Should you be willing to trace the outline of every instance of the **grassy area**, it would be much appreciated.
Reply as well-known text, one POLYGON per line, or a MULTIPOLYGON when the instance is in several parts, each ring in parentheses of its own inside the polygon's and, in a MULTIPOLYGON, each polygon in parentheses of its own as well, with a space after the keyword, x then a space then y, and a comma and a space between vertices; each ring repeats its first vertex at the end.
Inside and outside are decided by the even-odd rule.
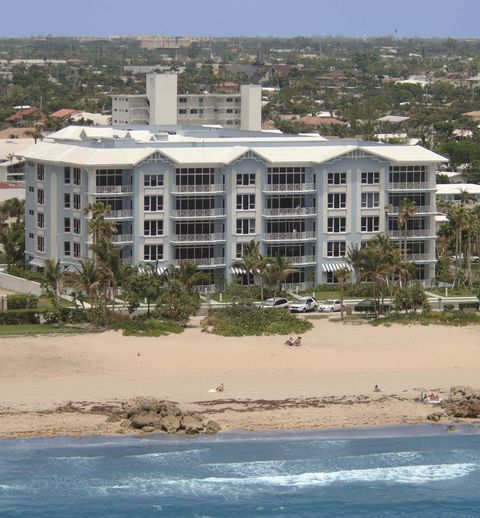
MULTIPOLYGON (((467 288, 461 287, 457 288, 448 288, 448 297, 461 296, 477 296, 480 292, 480 287, 473 288, 470 292, 467 288)), ((429 292, 434 293, 440 296, 445 297, 445 288, 441 288, 435 287, 437 288, 430 288, 426 290, 429 292)))
POLYGON ((0 336, 18 336, 29 335, 52 334, 74 334, 90 332, 95 332, 95 330, 89 328, 69 326, 67 327, 61 327, 56 324, 6 324, 4 325, 0 325, 0 336))
POLYGON ((152 319, 147 320, 136 320, 116 323, 114 327, 118 329, 123 329, 123 336, 131 336, 154 337, 165 336, 172 333, 179 334, 184 331, 184 327, 167 321, 163 321, 152 319))
MULTIPOLYGON (((54 308, 52 304, 51 300, 47 295, 43 295, 38 298, 38 304, 37 309, 42 310, 53 310, 54 308)), ((64 299, 60 299, 60 306, 63 307, 72 308, 76 306, 73 303, 69 301, 64 299)))
POLYGON ((418 324, 426 326, 431 325, 463 326, 474 325, 480 325, 480 314, 463 311, 444 311, 442 312, 433 312, 425 314, 421 313, 396 314, 392 314, 388 316, 378 318, 371 321, 371 324, 375 326, 382 325, 400 324, 405 325, 414 324, 418 324))
POLYGON ((228 307, 213 311, 202 321, 202 325, 205 331, 224 336, 248 336, 300 334, 312 329, 312 323, 303 318, 300 318, 283 309, 263 309, 259 307, 246 306, 230 306, 228 307))

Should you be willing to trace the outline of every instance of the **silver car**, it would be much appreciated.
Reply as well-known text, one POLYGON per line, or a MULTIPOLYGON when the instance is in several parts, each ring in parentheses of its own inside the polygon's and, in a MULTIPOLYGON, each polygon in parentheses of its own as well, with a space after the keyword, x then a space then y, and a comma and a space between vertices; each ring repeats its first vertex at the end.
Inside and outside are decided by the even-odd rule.
POLYGON ((317 302, 315 298, 311 297, 300 297, 292 302, 290 305, 290 312, 300 312, 304 313, 314 311, 316 311, 317 307, 317 302))
POLYGON ((266 300, 262 303, 262 307, 265 308, 288 308, 289 304, 288 300, 284 298, 279 297, 277 298, 271 298, 266 300))

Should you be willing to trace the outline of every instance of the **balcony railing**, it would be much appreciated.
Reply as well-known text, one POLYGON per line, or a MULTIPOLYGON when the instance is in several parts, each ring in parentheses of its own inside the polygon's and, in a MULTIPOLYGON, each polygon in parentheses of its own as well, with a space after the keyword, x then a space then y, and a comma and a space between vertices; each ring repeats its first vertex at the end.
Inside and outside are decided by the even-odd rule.
POLYGON ((206 184, 204 185, 174 185, 172 188, 172 193, 178 193, 182 194, 189 193, 199 193, 220 192, 224 192, 226 187, 222 184, 206 184))
POLYGON ((264 234, 263 240, 270 241, 299 241, 303 240, 316 239, 316 232, 306 231, 308 232, 294 232, 272 233, 268 233, 264 234))
MULTIPOLYGON (((415 205, 415 213, 433 213, 437 212, 435 206, 427 205, 415 205)), ((398 214, 399 210, 399 206, 394 206, 388 209, 388 213, 393 214, 398 214)))
POLYGON ((294 265, 301 264, 316 263, 316 257, 312 255, 308 255, 310 256, 298 256, 284 257, 288 262, 294 265))
POLYGON ((273 192, 277 193, 286 192, 298 192, 311 191, 315 191, 315 184, 309 183, 300 183, 296 184, 266 184, 263 189, 264 192, 273 192))
POLYGON ((195 264, 199 266, 206 266, 225 265, 225 257, 212 257, 214 258, 209 258, 187 259, 175 259, 171 262, 176 266, 187 263, 188 264, 195 264))
POLYGON ((122 263, 126 264, 127 265, 132 265, 133 263, 133 257, 125 257, 121 258, 122 263))
POLYGON ((181 218, 200 218, 221 217, 225 217, 225 210, 220 208, 216 209, 196 209, 174 210, 172 213, 172 217, 181 218))
POLYGON ((116 185, 114 186, 94 186, 94 194, 129 194, 133 193, 133 185, 116 185))
POLYGON ((392 182, 388 184, 388 190, 426 190, 435 189, 435 185, 429 182, 392 182))
POLYGON ((105 216, 105 219, 115 219, 128 218, 132 218, 133 216, 133 211, 131 210, 111 210, 109 214, 105 216))
POLYGON ((417 230, 407 230, 406 233, 402 230, 390 230, 388 233, 390 237, 395 238, 403 238, 406 236, 407 238, 418 237, 435 237, 435 232, 427 229, 419 229, 417 230))
POLYGON ((300 208, 268 208, 264 209, 264 216, 268 217, 283 216, 295 216, 316 215, 316 209, 312 207, 302 207, 300 208))
POLYGON ((435 260, 429 254, 425 253, 421 253, 413 254, 407 253, 406 259, 409 261, 416 261, 435 260))
POLYGON ((180 234, 172 235, 171 240, 173 242, 204 242, 221 241, 225 241, 225 233, 212 233, 210 234, 180 234))
POLYGON ((115 243, 133 243, 133 235, 131 234, 113 234, 112 237, 112 242, 115 243))

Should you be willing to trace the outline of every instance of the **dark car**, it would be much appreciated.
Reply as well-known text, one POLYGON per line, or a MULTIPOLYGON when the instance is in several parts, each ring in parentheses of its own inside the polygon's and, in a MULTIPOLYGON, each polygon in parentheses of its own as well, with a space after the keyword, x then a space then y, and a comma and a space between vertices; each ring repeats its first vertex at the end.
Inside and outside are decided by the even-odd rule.
POLYGON ((390 310, 390 304, 383 304, 379 303, 372 299, 365 299, 355 305, 354 308, 355 312, 367 313, 384 312, 390 310))

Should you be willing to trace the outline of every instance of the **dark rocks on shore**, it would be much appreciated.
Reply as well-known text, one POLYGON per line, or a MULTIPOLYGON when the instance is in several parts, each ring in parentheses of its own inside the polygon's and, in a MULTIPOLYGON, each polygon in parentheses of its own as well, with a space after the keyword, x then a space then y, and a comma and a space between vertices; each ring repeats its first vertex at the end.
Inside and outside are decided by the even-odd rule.
POLYGON ((191 413, 182 412, 178 406, 170 402, 160 401, 153 398, 136 398, 127 402, 124 406, 125 415, 128 419, 131 427, 145 432, 162 431, 171 434, 182 432, 189 434, 197 434, 202 433, 211 434, 215 434, 220 431, 220 427, 218 423, 210 420, 205 424, 199 415, 191 413))
POLYGON ((442 405, 448 415, 459 418, 480 418, 480 390, 475 390, 470 387, 460 386, 455 386, 450 389, 449 398, 443 401, 442 405))

